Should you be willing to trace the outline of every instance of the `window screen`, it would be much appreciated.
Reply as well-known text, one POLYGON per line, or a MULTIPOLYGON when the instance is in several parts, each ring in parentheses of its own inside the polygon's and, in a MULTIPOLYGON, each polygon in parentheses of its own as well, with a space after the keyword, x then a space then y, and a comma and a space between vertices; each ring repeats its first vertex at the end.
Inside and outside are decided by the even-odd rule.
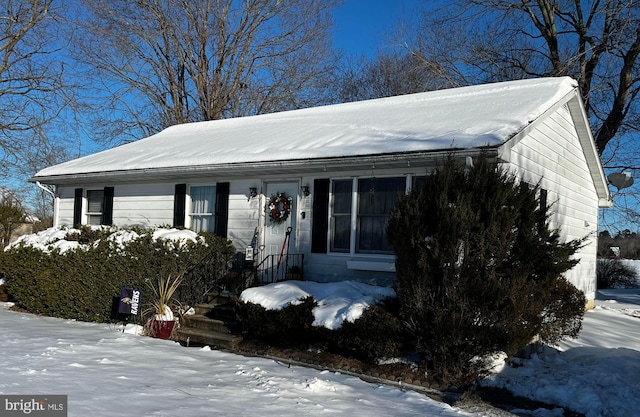
POLYGON ((215 232, 215 194, 216 196, 215 186, 193 186, 190 188, 191 204, 191 211, 190 215, 191 219, 191 229, 196 232, 215 232))
POLYGON ((392 248, 387 239, 386 229, 390 212, 400 195, 405 194, 406 180, 403 176, 402 177, 358 179, 358 201, 356 252, 365 253, 393 253, 392 248))
POLYGON ((331 223, 331 251, 338 252, 349 252, 351 244, 351 228, 352 206, 352 194, 353 180, 350 179, 346 180, 334 180, 332 187, 332 195, 333 199, 331 223))
POLYGON ((100 225, 102 220, 104 194, 104 190, 87 190, 87 223, 90 225, 100 225))

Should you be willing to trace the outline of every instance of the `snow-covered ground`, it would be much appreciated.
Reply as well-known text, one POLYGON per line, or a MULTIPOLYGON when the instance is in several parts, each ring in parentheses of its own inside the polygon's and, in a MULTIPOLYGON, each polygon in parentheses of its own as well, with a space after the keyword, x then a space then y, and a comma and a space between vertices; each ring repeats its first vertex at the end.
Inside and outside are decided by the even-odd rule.
POLYGON ((591 417, 616 417, 640 415, 640 289, 626 290, 598 290, 597 307, 585 313, 582 331, 577 339, 570 339, 561 343, 557 350, 547 348, 541 353, 522 363, 522 367, 503 367, 501 371, 485 381, 485 385, 503 387, 517 395, 563 406, 591 417))
POLYGON ((383 416, 461 416, 468 415, 443 403, 439 403, 419 393, 364 382, 356 377, 292 366, 261 358, 250 358, 203 348, 185 348, 174 342, 124 333, 113 326, 87 323, 37 316, 9 311, 7 303, 0 303, 0 327, 2 334, 0 345, 0 394, 45 395, 68 395, 68 415, 80 417, 203 416, 383 416))
MULTIPOLYGON (((174 342, 138 336, 134 326, 120 327, 43 317, 10 311, 8 303, 0 303, 0 395, 68 395, 69 416, 87 417, 170 416, 282 416, 305 415, 364 416, 496 416, 488 412, 472 414, 435 401, 419 393, 363 381, 353 376, 292 366, 267 359, 245 357, 209 349, 185 348, 174 342)), ((640 415, 640 290, 599 290, 596 308, 585 313, 582 331, 577 339, 564 341, 556 349, 546 348, 517 367, 506 366, 503 361, 497 361, 495 373, 483 381, 483 385, 505 388, 517 395, 567 408, 591 417, 623 417, 640 415)), ((320 304, 314 311, 315 325, 336 328, 345 320, 354 321, 368 306, 393 293, 390 289, 349 282, 330 284, 288 282, 249 290, 243 294, 243 300, 261 303, 267 308, 278 308, 311 294, 320 304)), ((63 234, 48 230, 23 243, 47 250, 73 247, 63 234)), ((519 416, 558 417, 563 415, 563 409, 518 411, 519 416)), ((153 237, 168 239, 194 239, 184 232, 171 229, 153 237)), ((119 243, 136 237, 119 233, 114 237, 119 243)), ((640 271, 640 260, 630 263, 640 271)))
MULTIPOLYGON (((292 366, 266 359, 245 357, 203 348, 185 348, 173 342, 138 336, 109 325, 84 323, 8 311, 9 303, 0 303, 0 327, 2 334, 0 345, 0 394, 68 394, 69 416, 250 416, 333 415, 338 416, 488 416, 484 413, 472 414, 435 401, 419 393, 361 381, 353 376, 292 366)), ((590 416, 635 416, 640 408, 640 295, 640 290, 599 291, 598 307, 586 313, 583 331, 578 339, 562 343, 558 351, 550 349, 515 368, 504 367, 486 381, 487 385, 505 387, 518 395, 563 406, 590 416)), ((562 416, 562 410, 540 410, 529 414, 540 417, 562 416)), ((351 297, 355 304, 364 300, 351 297)))

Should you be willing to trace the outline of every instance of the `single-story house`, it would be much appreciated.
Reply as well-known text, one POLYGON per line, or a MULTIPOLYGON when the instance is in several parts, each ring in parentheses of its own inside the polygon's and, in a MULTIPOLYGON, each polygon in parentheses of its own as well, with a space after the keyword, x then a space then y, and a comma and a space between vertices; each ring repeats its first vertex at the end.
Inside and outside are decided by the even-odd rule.
POLYGON ((385 236, 385 222, 398 191, 406 192, 450 153, 468 164, 482 152, 512 170, 524 181, 540 184, 546 200, 552 209, 552 226, 560 226, 565 239, 591 237, 578 254, 580 263, 567 274, 568 279, 585 292, 589 301, 595 299, 598 208, 611 205, 611 196, 575 79, 565 77, 534 79, 481 85, 246 117, 172 126, 152 136, 128 144, 43 169, 29 181, 55 185, 54 225, 170 225, 214 232, 230 238, 240 253, 255 257, 256 264, 288 254, 305 256, 292 264, 304 269, 304 278, 321 282, 349 279, 373 283, 390 283, 395 275, 394 256, 385 236))

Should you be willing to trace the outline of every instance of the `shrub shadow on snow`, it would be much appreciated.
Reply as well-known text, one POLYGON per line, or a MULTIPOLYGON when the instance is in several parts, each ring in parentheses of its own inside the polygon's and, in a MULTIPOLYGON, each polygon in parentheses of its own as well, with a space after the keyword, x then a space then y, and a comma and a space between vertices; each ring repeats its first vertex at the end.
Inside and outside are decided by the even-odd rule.
POLYGON ((640 306, 640 288, 636 288, 632 289, 617 289, 605 290, 607 289, 598 290, 596 297, 596 300, 603 302, 613 302, 618 303, 631 304, 636 306, 640 306))
POLYGON ((515 367, 505 365, 500 371, 483 381, 482 386, 494 388, 504 388, 516 396, 539 401, 569 410, 577 415, 565 412, 563 415, 610 416, 634 415, 640 407, 640 351, 627 348, 585 347, 574 347, 562 352, 547 346, 528 360, 519 361, 515 367))

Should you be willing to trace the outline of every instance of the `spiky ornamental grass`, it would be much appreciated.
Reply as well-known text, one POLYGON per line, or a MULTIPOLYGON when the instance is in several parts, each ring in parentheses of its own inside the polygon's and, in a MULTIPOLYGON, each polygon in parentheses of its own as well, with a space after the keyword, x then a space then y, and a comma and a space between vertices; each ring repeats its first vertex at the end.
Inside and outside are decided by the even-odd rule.
POLYGON ((175 307, 179 307, 178 302, 175 298, 175 294, 182 283, 186 272, 184 271, 173 276, 169 275, 168 277, 162 276, 158 278, 156 283, 154 280, 147 280, 147 287, 151 289, 154 297, 148 312, 155 314, 157 316, 164 316, 168 314, 167 309, 173 310, 175 307))

